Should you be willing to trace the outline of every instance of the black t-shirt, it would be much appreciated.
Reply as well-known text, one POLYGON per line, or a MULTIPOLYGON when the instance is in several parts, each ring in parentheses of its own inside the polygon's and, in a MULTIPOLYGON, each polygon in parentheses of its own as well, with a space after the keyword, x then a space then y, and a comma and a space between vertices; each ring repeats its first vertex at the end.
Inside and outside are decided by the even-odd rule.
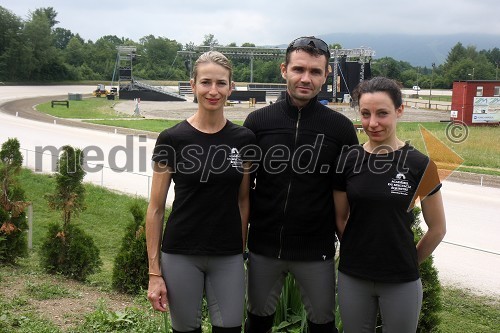
POLYGON ((441 187, 436 165, 430 159, 407 144, 402 148, 389 154, 371 154, 365 151, 362 146, 353 146, 341 155, 338 162, 334 185, 337 190, 346 191, 350 209, 350 215, 341 241, 339 270, 346 274, 379 282, 402 282, 413 281, 419 278, 417 254, 411 225, 414 221, 413 208, 416 196, 423 198, 436 192, 441 187))
POLYGON ((164 130, 158 137, 153 155, 153 161, 173 167, 172 179, 175 184, 175 197, 165 230, 162 243, 162 251, 167 253, 205 255, 227 255, 242 253, 242 240, 241 219, 238 203, 238 193, 243 174, 241 151, 247 146, 255 142, 255 136, 250 130, 227 121, 222 130, 213 134, 204 133, 196 129, 185 120, 171 128, 164 130))

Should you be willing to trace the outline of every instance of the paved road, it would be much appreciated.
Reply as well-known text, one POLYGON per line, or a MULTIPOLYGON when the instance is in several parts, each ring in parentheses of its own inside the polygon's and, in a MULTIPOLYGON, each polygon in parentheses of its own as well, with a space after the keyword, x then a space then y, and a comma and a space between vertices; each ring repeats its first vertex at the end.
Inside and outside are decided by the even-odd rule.
MULTIPOLYGON (((57 120, 55 125, 52 117, 44 117, 42 122, 23 118, 29 115, 27 108, 33 100, 20 104, 20 108, 17 112, 10 103, 9 114, 0 111, 0 144, 11 137, 17 137, 21 144, 25 166, 34 169, 38 165, 40 171, 49 172, 55 164, 46 150, 44 154, 35 154, 36 149, 53 147, 58 148, 66 143, 86 150, 93 161, 86 166, 90 169, 85 180, 115 190, 148 198, 150 179, 152 173, 149 160, 155 142, 154 137, 127 136, 119 133, 115 133, 113 128, 104 131, 61 125, 62 121, 57 120), (111 170, 116 169, 129 169, 129 172, 111 170), (101 171, 98 166, 102 164, 104 167, 101 171)), ((441 280, 445 284, 469 289, 474 292, 492 296, 500 300, 500 188, 485 187, 444 181, 443 194, 448 224, 448 231, 444 243, 439 246, 435 253, 435 260, 441 280)), ((93 88, 88 86, 71 87, 0 87, 0 104, 16 98, 26 98, 38 96, 49 96, 61 93, 88 93, 93 88)), ((173 190, 169 195, 169 204, 173 198, 173 190)), ((0 109, 5 109, 6 105, 0 105, 0 109)))

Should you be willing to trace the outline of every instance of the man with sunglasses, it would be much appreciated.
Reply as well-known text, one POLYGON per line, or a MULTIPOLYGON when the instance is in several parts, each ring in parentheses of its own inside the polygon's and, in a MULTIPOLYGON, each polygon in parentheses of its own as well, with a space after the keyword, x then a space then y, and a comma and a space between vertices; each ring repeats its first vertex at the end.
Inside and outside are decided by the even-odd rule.
POLYGON ((243 124, 255 133, 260 151, 254 165, 251 199, 250 225, 248 243, 249 252, 248 263, 248 301, 245 328, 246 333, 266 333, 271 331, 277 305, 286 276, 292 274, 299 288, 306 312, 309 332, 337 332, 335 324, 335 222, 332 179, 335 168, 334 162, 344 146, 348 146, 359 143, 352 123, 348 118, 320 103, 317 96, 328 76, 330 52, 328 46, 323 40, 313 37, 300 37, 291 42, 287 48, 285 62, 281 64, 281 73, 287 84, 286 98, 251 113, 243 124))

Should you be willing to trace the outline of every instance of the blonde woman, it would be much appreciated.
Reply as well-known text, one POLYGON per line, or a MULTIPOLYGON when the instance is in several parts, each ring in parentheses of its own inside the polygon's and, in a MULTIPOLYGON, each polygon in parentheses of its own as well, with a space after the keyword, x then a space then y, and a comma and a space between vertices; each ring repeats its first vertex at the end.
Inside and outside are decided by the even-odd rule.
POLYGON ((224 117, 223 107, 232 90, 232 68, 228 59, 219 52, 209 51, 198 58, 194 66, 191 85, 198 102, 198 110, 194 115, 171 128, 164 130, 159 136, 153 153, 154 171, 152 181, 151 196, 146 219, 146 232, 149 267, 149 277, 148 297, 155 310, 166 311, 168 303, 173 332, 201 332, 201 313, 202 297, 206 296, 213 332, 241 333, 245 286, 243 253, 245 249, 249 206, 249 178, 247 166, 242 155, 244 148, 255 141, 255 137, 250 130, 234 124, 224 117), (164 232, 163 228, 166 197, 172 180, 175 184, 175 198, 164 232))

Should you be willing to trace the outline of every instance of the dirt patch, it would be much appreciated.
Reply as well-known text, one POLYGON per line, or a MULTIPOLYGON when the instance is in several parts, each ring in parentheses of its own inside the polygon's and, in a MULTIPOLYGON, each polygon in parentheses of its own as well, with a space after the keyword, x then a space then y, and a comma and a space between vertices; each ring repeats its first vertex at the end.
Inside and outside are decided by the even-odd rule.
POLYGON ((99 303, 103 301, 109 311, 122 311, 133 305, 133 296, 111 292, 101 291, 97 288, 86 285, 73 280, 66 279, 62 277, 52 276, 44 274, 24 274, 15 271, 7 272, 3 269, 2 280, 0 291, 1 297, 7 301, 19 300, 18 302, 25 305, 28 311, 33 311, 39 314, 43 318, 51 322, 63 331, 83 323, 86 315, 95 311, 99 303), (33 286, 48 285, 57 286, 63 290, 67 290, 68 295, 46 300, 39 300, 30 295, 28 284, 33 286))

